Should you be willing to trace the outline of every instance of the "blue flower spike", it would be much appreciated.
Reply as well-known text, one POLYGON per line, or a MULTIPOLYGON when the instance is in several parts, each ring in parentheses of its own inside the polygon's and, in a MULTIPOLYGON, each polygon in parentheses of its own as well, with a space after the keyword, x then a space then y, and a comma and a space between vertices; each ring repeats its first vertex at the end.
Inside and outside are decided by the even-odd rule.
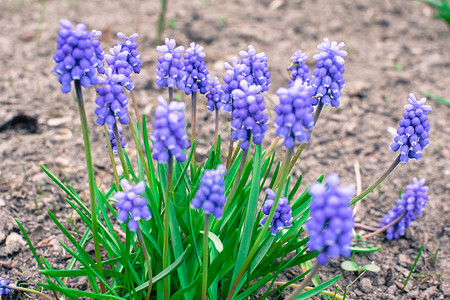
POLYGON ((310 250, 319 252, 318 258, 318 262, 321 266, 327 264, 330 258, 337 258, 340 256, 348 257, 351 252, 350 247, 352 240, 352 232, 354 225, 353 214, 352 210, 349 206, 350 202, 350 198, 354 195, 354 189, 350 186, 343 186, 339 185, 339 176, 334 173, 327 176, 325 180, 325 184, 317 182, 312 184, 309 191, 312 197, 310 208, 311 219, 306 224, 306 228, 310 234, 308 245, 310 250))
POLYGON ((145 185, 143 181, 140 182, 133 187, 126 179, 122 179, 120 183, 124 191, 120 191, 114 194, 114 199, 118 200, 117 201, 116 206, 118 208, 119 212, 117 217, 119 222, 123 223, 127 223, 128 228, 132 231, 136 231, 138 228, 138 223, 140 219, 148 220, 151 218, 151 214, 148 208, 147 203, 147 199, 139 196, 141 194, 145 192, 145 185))
POLYGON ((116 117, 118 117, 120 123, 124 125, 129 124, 129 119, 127 113, 128 100, 126 96, 123 92, 123 88, 122 84, 127 80, 125 75, 113 73, 113 69, 110 66, 106 71, 106 78, 100 78, 98 82, 104 85, 97 88, 98 97, 94 100, 97 106, 95 113, 97 117, 97 125, 102 126, 106 123, 109 127, 116 123, 116 117))
POLYGON ((241 141, 240 147, 244 150, 248 150, 250 146, 250 140, 252 136, 252 140, 255 145, 260 145, 267 130, 268 116, 264 113, 265 107, 263 103, 264 97, 261 93, 262 87, 258 85, 250 85, 246 80, 242 80, 238 89, 233 90, 232 95, 234 108, 232 114, 232 120, 231 125, 234 131, 231 136, 232 141, 241 141))
MULTIPOLYGON (((292 210, 291 206, 289 204, 289 200, 285 197, 280 197, 276 210, 270 225, 270 230, 273 235, 275 235, 284 228, 291 226, 292 216, 291 214, 292 210)), ((267 199, 264 204, 262 208, 263 213, 266 215, 261 221, 261 225, 264 226, 266 222, 271 210, 273 206, 276 195, 276 192, 268 188, 266 189, 267 199)))
POLYGON ((98 83, 97 70, 98 67, 100 72, 104 70, 101 58, 103 51, 98 41, 92 41, 91 37, 99 37, 100 32, 95 32, 91 35, 87 32, 85 24, 80 23, 73 28, 71 22, 66 19, 61 19, 59 24, 63 27, 58 31, 57 50, 53 58, 56 65, 54 68, 54 74, 58 76, 59 81, 61 84, 61 91, 68 94, 71 90, 71 82, 79 79, 81 86, 87 88, 98 83))
POLYGON ((325 38, 323 42, 316 47, 322 52, 313 56, 313 60, 317 61, 315 69, 312 74, 314 78, 311 82, 311 88, 310 92, 313 97, 312 105, 317 105, 319 101, 324 105, 331 105, 333 107, 338 107, 342 96, 341 91, 345 83, 343 76, 344 70, 344 59, 347 55, 347 51, 341 50, 345 45, 344 43, 330 42, 328 38, 325 38))
POLYGON ((153 158, 161 163, 166 163, 169 159, 169 155, 173 156, 180 162, 184 162, 186 159, 186 154, 181 150, 188 149, 189 143, 186 138, 185 119, 183 110, 185 109, 185 104, 180 102, 174 101, 168 104, 164 97, 160 96, 157 99, 159 105, 156 109, 155 114, 155 119, 153 122, 154 130, 152 134, 154 152, 152 156, 153 158))
POLYGON ((291 67, 290 65, 289 71, 291 76, 289 80, 289 86, 292 86, 296 80, 300 79, 303 82, 308 83, 311 81, 310 70, 309 66, 305 63, 307 59, 307 55, 300 50, 299 50, 294 53, 290 59, 291 59, 291 67))
POLYGON ((0 277, 0 296, 4 295, 8 295, 11 291, 7 286, 11 283, 10 280, 6 280, 2 277, 0 277))
POLYGON ((402 194, 400 199, 397 200, 397 205, 392 208, 384 217, 381 221, 381 228, 391 223, 404 214, 404 216, 396 225, 389 227, 386 231, 386 235, 387 239, 397 239, 405 233, 405 229, 410 226, 411 222, 417 218, 417 217, 422 215, 425 204, 426 205, 428 196, 427 192, 429 187, 425 185, 425 179, 421 179, 413 178, 413 183, 407 186, 407 190, 402 194))
POLYGON ((186 95, 189 95, 198 91, 202 94, 207 94, 210 83, 209 73, 206 67, 204 60, 206 56, 204 52, 202 52, 204 48, 197 44, 191 43, 189 48, 187 48, 184 54, 184 71, 186 76, 184 80, 185 80, 185 86, 184 90, 186 95))
POLYGON ((292 148, 295 144, 295 139, 304 144, 310 139, 310 135, 309 131, 313 129, 314 125, 313 110, 311 103, 312 98, 308 91, 308 84, 301 79, 297 79, 290 88, 280 88, 277 90, 277 94, 280 100, 280 105, 275 106, 274 110, 277 115, 274 122, 276 127, 276 135, 281 138, 283 138, 285 147, 292 148))
POLYGON ((205 213, 213 214, 216 219, 220 219, 223 214, 222 208, 226 201, 225 195, 224 182, 224 176, 226 172, 226 168, 222 165, 218 165, 216 169, 212 170, 205 170, 203 175, 198 189, 191 203, 192 208, 197 209, 203 209, 205 213))
POLYGON ((398 135, 394 138, 394 142, 390 145, 390 149, 395 152, 400 149, 400 161, 404 164, 406 163, 411 159, 419 160, 422 156, 422 151, 429 145, 429 133, 430 127, 427 114, 431 111, 431 106, 425 105, 426 101, 426 97, 419 100, 411 93, 408 100, 410 102, 403 107, 406 111, 403 115, 404 119, 399 122, 399 128, 397 132, 398 135))
POLYGON ((186 75, 184 71, 184 63, 181 61, 182 55, 184 51, 184 47, 180 46, 176 47, 176 41, 172 39, 165 38, 165 45, 157 46, 156 50, 162 54, 158 59, 157 71, 156 78, 157 76, 156 85, 160 87, 167 87, 171 88, 176 87, 180 90, 184 90, 184 79, 186 75))

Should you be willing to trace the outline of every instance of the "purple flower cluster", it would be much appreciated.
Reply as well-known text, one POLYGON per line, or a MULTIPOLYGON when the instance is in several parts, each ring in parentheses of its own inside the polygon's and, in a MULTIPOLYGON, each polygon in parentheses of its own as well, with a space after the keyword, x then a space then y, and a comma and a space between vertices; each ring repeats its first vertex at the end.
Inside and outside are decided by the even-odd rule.
POLYGON ((345 45, 342 41, 339 45, 336 41, 330 42, 326 37, 321 44, 317 46, 317 49, 321 50, 322 52, 313 56, 313 60, 317 61, 316 68, 313 73, 314 78, 311 82, 311 94, 314 98, 313 99, 312 105, 317 105, 320 100, 323 105, 330 105, 334 107, 338 107, 342 96, 341 91, 345 81, 342 75, 345 71, 344 66, 344 59, 347 55, 347 51, 341 50, 345 45))
POLYGON ((184 90, 187 96, 193 93, 195 93, 198 89, 201 94, 207 94, 210 82, 209 73, 207 69, 204 60, 205 56, 206 56, 204 52, 202 52, 204 48, 197 44, 191 43, 189 48, 186 49, 186 53, 184 55, 184 71, 186 76, 184 80, 185 80, 185 86, 184 90))
POLYGON ((284 138, 284 145, 288 148, 293 148, 296 139, 303 144, 310 139, 310 134, 307 130, 312 130, 314 126, 313 109, 311 105, 311 96, 308 91, 308 85, 300 79, 297 79, 293 85, 289 89, 283 88, 279 88, 277 91, 280 101, 279 105, 275 106, 274 110, 277 115, 275 119, 275 125, 277 126, 276 133, 278 137, 284 138))
MULTIPOLYGON (((10 283, 10 280, 6 280, 1 277, 0 278, 0 296, 9 294, 12 291, 7 287, 10 283)), ((2 298, 1 296, 0 298, 2 298)))
POLYGON ((184 64, 181 60, 182 54, 184 51, 184 47, 180 46, 176 48, 176 43, 174 39, 169 40, 167 37, 165 40, 165 45, 159 46, 156 48, 158 52, 163 53, 158 59, 157 71, 157 75, 156 85, 160 87, 167 87, 172 88, 175 86, 180 90, 184 90, 185 86, 184 85, 185 72, 184 71, 184 64))
MULTIPOLYGON (((117 144, 114 133, 113 129, 109 126, 108 127, 108 131, 109 137, 113 151, 113 153, 118 153, 118 149, 117 144)), ((120 141, 122 148, 126 148, 127 147, 127 143, 124 141, 123 140, 123 134, 121 134, 122 130, 122 127, 118 127, 118 129, 120 141)))
POLYGON ((98 38, 102 35, 101 31, 93 30, 90 34, 91 39, 95 50, 95 54, 97 59, 97 66, 96 66, 98 73, 103 74, 105 74, 104 62, 105 60, 103 46, 102 48, 99 40, 95 40, 95 38, 98 38))
POLYGON ((339 176, 334 173, 328 176, 325 180, 326 185, 318 182, 312 184, 309 191, 312 197, 310 208, 311 219, 306 224, 306 228, 310 234, 308 245, 309 249, 313 251, 319 251, 318 259, 318 263, 323 265, 328 263, 329 257, 336 258, 340 256, 348 256, 351 252, 350 247, 352 240, 352 231, 354 224, 352 210, 349 206, 350 202, 350 198, 354 193, 354 189, 350 186, 339 186, 339 176))
MULTIPOLYGON (((99 56, 101 59, 103 50, 100 46, 98 41, 93 42, 90 35, 86 29, 86 25, 81 23, 77 25, 72 30, 72 23, 66 19, 61 19, 59 24, 63 27, 58 31, 59 37, 57 40, 57 50, 53 58, 56 65, 54 69, 54 74, 58 75, 61 85, 61 92, 66 93, 71 92, 71 84, 72 80, 79 80, 81 85, 86 88, 90 86, 98 83, 96 67, 103 71, 103 66, 99 64, 99 56)), ((99 34, 96 31, 93 35, 98 38, 99 34)))
POLYGON ((180 163, 186 160, 186 155, 181 150, 188 148, 189 144, 186 139, 185 120, 183 111, 185 107, 184 103, 173 101, 169 104, 166 101, 161 95, 157 99, 159 104, 155 112, 155 119, 153 122, 154 130, 152 134, 154 152, 152 157, 162 163, 168 162, 170 155, 174 156, 180 163))
MULTIPOLYGON (((285 227, 291 226, 292 215, 291 214, 292 209, 287 198, 285 197, 280 197, 275 213, 271 222, 270 230, 273 235, 275 235, 281 230, 285 227)), ((274 191, 269 188, 266 189, 267 199, 264 204, 262 208, 263 213, 266 215, 261 221, 262 227, 266 223, 268 216, 273 206, 276 195, 274 191)))
POLYGON ((110 55, 105 55, 106 60, 108 64, 112 69, 114 74, 122 74, 126 77, 121 84, 126 88, 130 90, 134 89, 134 84, 131 75, 133 72, 137 74, 140 72, 140 67, 142 64, 139 58, 139 53, 137 49, 138 45, 134 40, 139 36, 135 33, 129 37, 126 37, 121 31, 117 35, 120 39, 126 40, 117 42, 115 46, 110 49, 110 55))
POLYGON ((232 95, 234 102, 234 108, 232 112, 232 120, 231 125, 234 130, 231 135, 231 139, 235 141, 240 140, 241 142, 240 146, 243 150, 247 150, 250 145, 251 136, 255 145, 261 145, 264 135, 267 130, 268 116, 263 112, 265 109, 263 102, 264 97, 261 93, 261 86, 255 85, 249 85, 246 80, 242 80, 238 89, 233 90, 232 95))
POLYGON ((120 183, 124 191, 120 191, 114 194, 114 199, 118 200, 117 201, 116 206, 118 208, 119 212, 117 217, 120 222, 127 222, 128 228, 132 231, 136 231, 138 228, 138 221, 141 219, 148 220, 151 218, 151 214, 148 208, 147 204, 147 200, 139 195, 145 192, 145 185, 143 181, 140 182, 133 187, 126 179, 122 179, 120 183))
POLYGON ((120 32, 117 35, 118 38, 123 40, 125 41, 120 41, 116 43, 116 45, 120 45, 122 49, 122 51, 127 51, 128 53, 126 61, 132 66, 133 71, 136 75, 140 73, 140 68, 142 65, 139 52, 137 49, 138 45, 134 40, 138 38, 138 34, 136 33, 132 34, 130 37, 126 37, 124 33, 120 32))
POLYGON ((302 81, 307 83, 311 81, 311 78, 309 74, 310 73, 310 69, 308 65, 306 65, 307 55, 300 50, 298 50, 292 55, 291 60, 292 63, 289 69, 291 77, 290 76, 289 82, 289 86, 292 86, 296 80, 301 79, 302 81))
POLYGON ((267 58, 264 53, 257 53, 252 45, 248 45, 248 52, 241 50, 239 54, 241 58, 239 62, 234 58, 231 63, 225 63, 224 66, 227 71, 223 79, 225 83, 221 86, 224 93, 222 97, 225 104, 224 111, 231 112, 234 108, 234 104, 233 91, 239 88, 241 81, 245 80, 250 85, 255 85, 261 87, 261 92, 268 92, 268 87, 271 83, 270 79, 271 75, 268 69, 267 58))
POLYGON ((254 84, 262 87, 261 88, 262 92, 268 92, 268 87, 271 83, 270 79, 271 75, 268 69, 267 58, 264 52, 256 53, 256 51, 252 45, 248 45, 248 51, 240 51, 239 54, 242 59, 240 63, 244 65, 248 68, 249 72, 246 78, 249 84, 254 84))
POLYGON ((107 79, 100 78, 99 83, 105 84, 97 89, 98 96, 95 100, 97 107, 95 111, 97 118, 97 124, 101 126, 105 124, 111 126, 117 122, 115 116, 117 116, 121 124, 125 125, 129 123, 129 119, 127 115, 127 111, 128 101, 126 96, 123 92, 122 84, 126 80, 126 76, 122 74, 113 74, 112 68, 109 67, 106 71, 107 79))
POLYGON ((194 198, 192 199, 191 206, 196 209, 202 208, 205 213, 209 213, 213 214, 216 219, 220 219, 223 214, 222 208, 226 201, 224 193, 225 192, 224 185, 224 176, 226 172, 226 168, 222 165, 220 165, 214 170, 205 170, 203 175, 198 189, 196 193, 194 198))
POLYGON ((397 131, 398 136, 394 138, 394 142, 390 145, 390 149, 395 152, 400 149, 400 161, 403 163, 407 163, 410 158, 419 160, 422 156, 423 149, 428 146, 429 142, 428 139, 429 135, 428 133, 430 128, 427 115, 431 108, 429 105, 425 105, 426 98, 422 98, 419 100, 411 93, 408 100, 409 104, 404 105, 406 111, 403 115, 404 119, 399 122, 400 127, 397 131))
POLYGON ((217 77, 214 77, 213 81, 209 83, 211 84, 206 95, 207 101, 207 107, 209 111, 213 111, 221 109, 224 105, 228 104, 224 101, 223 97, 224 91, 223 93, 222 87, 217 77))
POLYGON ((381 221, 381 227, 384 227, 398 218, 402 215, 405 214, 403 218, 396 224, 390 227, 386 230, 386 235, 388 239, 397 239, 405 233, 405 229, 410 225, 413 220, 422 215, 425 204, 426 205, 428 196, 427 192, 429 187, 424 185, 426 179, 421 179, 413 178, 413 183, 407 186, 407 190, 402 194, 400 199, 397 200, 397 206, 394 206, 384 217, 381 221))

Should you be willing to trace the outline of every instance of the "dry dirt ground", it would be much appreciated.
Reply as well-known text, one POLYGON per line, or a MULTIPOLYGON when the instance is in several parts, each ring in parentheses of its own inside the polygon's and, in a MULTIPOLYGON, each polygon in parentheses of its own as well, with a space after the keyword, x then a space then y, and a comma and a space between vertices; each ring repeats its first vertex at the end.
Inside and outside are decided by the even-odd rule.
MULTIPOLYGON (((265 100, 270 115, 273 120, 272 108, 277 104, 276 89, 287 85, 290 57, 298 48, 309 55, 308 64, 315 67, 311 56, 319 51, 315 48, 324 37, 345 42, 347 51, 344 94, 340 109, 324 109, 311 139, 294 171, 295 176, 304 175, 303 187, 321 174, 338 173, 343 183, 355 186, 355 163, 359 165, 364 189, 387 169, 396 156, 388 148, 410 92, 421 98, 422 90, 450 99, 450 74, 449 27, 443 21, 432 18, 433 10, 418 1, 394 0, 367 1, 361 0, 304 0, 194 1, 169 0, 167 18, 169 25, 164 34, 187 47, 192 40, 204 46, 210 73, 221 78, 224 74, 223 63, 236 56, 250 44, 267 55, 272 76, 272 84, 265 100)), ((74 187, 84 198, 88 199, 88 188, 79 120, 72 97, 61 93, 53 68, 52 56, 55 50, 59 18, 86 23, 89 29, 103 30, 102 43, 106 50, 114 44, 116 32, 122 31, 128 35, 137 32, 143 66, 141 74, 134 77, 140 110, 149 115, 156 105, 156 96, 164 92, 154 87, 157 54, 155 50, 156 22, 160 1, 0 0, 0 7, 0 98, 0 124, 21 113, 37 118, 37 132, 16 125, 0 133, 0 276, 34 285, 44 278, 37 273, 37 266, 13 218, 23 223, 39 253, 49 258, 54 268, 64 268, 68 257, 57 242, 64 239, 46 214, 49 208, 72 230, 66 219, 73 217, 62 193, 39 168, 42 163, 74 187)), ((414 177, 425 178, 429 187, 429 200, 423 216, 412 224, 405 236, 396 241, 388 241, 381 235, 370 242, 383 247, 378 253, 360 254, 354 258, 360 265, 372 261, 381 267, 381 272, 366 274, 349 288, 350 299, 450 299, 449 273, 450 265, 449 235, 450 227, 448 196, 450 189, 450 107, 428 99, 433 109, 430 115, 430 146, 425 150, 423 159, 399 166, 382 185, 364 200, 355 218, 363 223, 377 227, 380 219, 393 205, 399 193, 414 177), (404 282, 422 244, 425 248, 415 270, 418 275, 407 285, 407 292, 401 293, 399 288, 404 282), (435 266, 431 261, 439 248, 435 266)), ((94 109, 94 88, 85 93, 93 152, 96 180, 104 190, 110 186, 111 176, 102 129, 95 126, 94 109)), ((213 117, 200 99, 199 110, 199 151, 204 153, 213 132, 213 117)), ((338 273, 343 275, 338 285, 343 288, 357 278, 355 274, 341 270, 339 259, 318 273, 323 281, 338 273)), ((223 138, 228 140, 228 116, 222 114, 223 138)), ((265 144, 274 138, 274 129, 271 125, 265 144)), ((128 152, 135 164, 135 149, 130 145, 128 152)), ((287 280, 295 275, 286 272, 279 280, 287 280)))

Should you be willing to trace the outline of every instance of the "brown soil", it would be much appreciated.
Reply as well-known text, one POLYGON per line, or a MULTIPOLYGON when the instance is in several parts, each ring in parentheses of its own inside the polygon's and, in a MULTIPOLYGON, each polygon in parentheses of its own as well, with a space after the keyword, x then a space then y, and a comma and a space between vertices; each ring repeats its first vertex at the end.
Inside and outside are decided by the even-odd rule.
MULTIPOLYGON (((316 45, 325 37, 338 41, 345 41, 347 52, 344 95, 340 109, 324 109, 312 138, 293 174, 305 176, 302 188, 322 174, 337 172, 344 184, 355 185, 354 163, 359 162, 363 189, 369 185, 387 169, 396 156, 387 148, 393 138, 391 131, 396 128, 410 91, 419 96, 424 91, 450 98, 450 73, 449 28, 443 21, 432 19, 433 10, 418 1, 374 1, 352 0, 316 1, 273 0, 252 1, 170 1, 167 16, 175 26, 164 33, 186 47, 192 40, 203 45, 207 54, 207 66, 213 76, 224 76, 223 62, 229 61, 250 44, 267 54, 272 75, 272 85, 266 99, 269 114, 273 117, 272 108, 277 104, 276 89, 287 85, 289 58, 298 48, 309 55, 308 64, 313 67, 312 55, 317 53, 316 45)), ((79 119, 71 96, 62 94, 53 69, 52 56, 56 47, 56 35, 60 18, 86 23, 89 29, 103 30, 103 48, 108 49, 114 44, 116 32, 139 33, 139 47, 144 65, 141 74, 134 77, 140 109, 149 116, 156 103, 156 96, 163 92, 154 86, 157 53, 155 49, 156 22, 160 1, 76 1, 47 0, 43 11, 43 21, 40 26, 40 2, 29 0, 1 0, 0 5, 0 23, 3 33, 0 37, 0 104, 0 124, 21 113, 37 118, 38 131, 33 133, 24 126, 14 126, 0 133, 0 276, 34 285, 44 278, 37 273, 37 266, 13 218, 17 219, 24 225, 39 253, 46 256, 56 269, 65 267, 69 257, 57 243, 65 240, 46 213, 50 208, 66 225, 68 217, 80 224, 65 202, 63 193, 42 172, 39 165, 44 164, 76 189, 84 199, 88 199, 88 187, 79 119)), ((372 239, 371 243, 384 246, 378 253, 356 255, 355 260, 362 265, 372 261, 381 267, 381 273, 366 274, 348 289, 350 299, 450 299, 449 271, 450 267, 449 233, 450 229, 448 195, 450 188, 450 107, 428 100, 433 109, 430 115, 430 146, 425 150, 423 159, 399 166, 385 182, 362 202, 356 217, 361 222, 375 227, 395 202, 399 192, 415 177, 426 178, 429 188, 429 202, 422 217, 413 223, 404 237, 396 241, 387 241, 382 235, 372 239), (425 250, 415 269, 422 277, 410 280, 405 293, 399 292, 422 244, 425 250), (436 249, 440 249, 435 266, 431 262, 436 249)), ((95 127, 94 108, 94 88, 85 93, 93 152, 96 179, 103 189, 108 189, 112 177, 106 152, 102 128, 95 127)), ((199 152, 205 153, 213 132, 213 117, 200 102, 199 107, 199 152)), ((355 274, 343 271, 338 260, 318 272, 324 281, 337 274, 343 274, 338 284, 342 289, 356 278, 355 274)), ((273 139, 275 129, 271 126, 265 144, 273 139)), ((130 145, 128 152, 135 164, 135 149, 130 145)), ((285 272, 279 280, 288 280, 295 275, 285 272)), ((223 125, 224 140, 228 140, 228 125, 223 125)), ((223 124, 230 118, 222 115, 223 124)))

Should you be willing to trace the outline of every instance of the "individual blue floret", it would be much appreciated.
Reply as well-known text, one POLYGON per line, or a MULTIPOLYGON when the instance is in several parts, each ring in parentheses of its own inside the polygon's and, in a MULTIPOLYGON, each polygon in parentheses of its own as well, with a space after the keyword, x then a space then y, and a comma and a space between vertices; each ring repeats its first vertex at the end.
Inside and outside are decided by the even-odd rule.
POLYGON ((222 165, 218 165, 215 170, 205 170, 203 175, 198 189, 196 193, 194 198, 192 199, 191 206, 196 209, 202 208, 205 213, 209 213, 213 214, 216 219, 220 219, 223 214, 222 208, 226 201, 225 195, 224 182, 224 176, 226 172, 226 168, 222 165))
POLYGON ((126 179, 121 179, 120 184, 124 191, 120 191, 114 194, 114 199, 118 200, 117 201, 116 206, 118 208, 119 212, 117 217, 119 222, 127 222, 128 228, 132 231, 136 231, 138 228, 138 223, 140 219, 148 220, 151 218, 151 214, 148 208, 147 203, 147 199, 139 196, 141 194, 145 192, 145 185, 143 181, 140 182, 133 187, 126 179))
POLYGON ((181 150, 188 148, 189 144, 186 138, 185 119, 183 111, 185 107, 184 103, 173 101, 169 104, 166 101, 161 95, 157 99, 159 104, 155 112, 155 119, 153 122, 154 130, 152 134, 153 146, 154 153, 152 157, 161 163, 166 163, 169 159, 169 155, 173 156, 180 162, 186 161, 186 155, 181 150))
POLYGON ((260 145, 267 130, 268 116, 264 113, 265 107, 263 103, 264 97, 261 93, 261 86, 255 85, 249 85, 246 80, 242 80, 238 89, 233 90, 232 95, 234 108, 232 112, 232 120, 231 125, 234 131, 231 136, 232 141, 241 141, 240 148, 246 151, 249 147, 251 137, 254 145, 260 145))
POLYGON ((213 77, 215 78, 210 82, 210 87, 207 94, 206 93, 207 103, 207 107, 209 111, 213 111, 218 110, 224 107, 227 103, 223 98, 224 91, 223 93, 222 87, 217 77, 213 77))
POLYGON ((296 80, 300 79, 301 81, 305 83, 309 83, 311 81, 310 70, 309 66, 305 63, 307 59, 307 55, 300 50, 298 50, 292 55, 291 60, 291 65, 289 69, 290 74, 291 76, 289 80, 289 86, 292 86, 296 80))
MULTIPOLYGON (((286 227, 291 226, 292 217, 291 213, 292 209, 289 204, 289 200, 285 197, 280 197, 275 213, 271 222, 270 228, 271 234, 275 235, 281 230, 286 227)), ((266 189, 267 199, 264 204, 262 208, 263 213, 266 215, 261 221, 262 227, 266 222, 268 217, 273 206, 276 195, 274 191, 269 188, 266 189)))
POLYGON ((403 115, 404 119, 399 122, 399 128, 397 131, 398 136, 394 138, 394 142, 390 145, 390 149, 395 152, 400 149, 400 161, 403 163, 407 163, 411 159, 415 159, 419 160, 422 156, 423 149, 427 147, 429 143, 428 139, 429 135, 428 133, 430 128, 427 115, 431 109, 430 105, 425 105, 426 98, 416 99, 414 95, 411 93, 408 100, 409 104, 404 105, 406 111, 403 115))
POLYGON ((127 111, 128 101, 126 96, 123 92, 123 83, 126 79, 125 75, 121 74, 113 74, 112 68, 108 67, 106 71, 106 78, 100 78, 98 82, 105 85, 97 88, 98 97, 94 100, 97 106, 95 113, 97 117, 97 125, 101 126, 105 124, 111 126, 116 123, 116 115, 118 118, 120 123, 124 125, 129 124, 129 119, 127 115, 127 111))
POLYGON ((325 184, 317 182, 312 184, 309 191, 312 197, 310 208, 311 219, 306 224, 306 228, 310 234, 308 244, 309 249, 313 251, 319 251, 318 259, 318 263, 322 265, 327 264, 330 258, 336 258, 340 256, 349 256, 351 252, 350 246, 352 241, 352 231, 354 224, 352 210, 349 206, 351 197, 354 193, 354 189, 350 186, 339 186, 339 175, 332 173, 325 180, 325 184))
POLYGON ((277 90, 277 94, 280 100, 280 105, 275 106, 274 110, 277 115, 275 119, 275 125, 277 126, 276 135, 284 139, 284 145, 288 148, 293 148, 296 139, 303 144, 310 139, 310 134, 308 131, 312 130, 314 126, 313 110, 314 110, 311 104, 311 96, 308 91, 308 85, 301 79, 297 79, 293 85, 288 89, 284 88, 280 88, 277 90))
MULTIPOLYGON (((57 40, 57 50, 53 58, 56 65, 54 68, 54 74, 58 75, 61 85, 61 92, 66 93, 71 92, 71 84, 72 80, 79 80, 81 85, 86 88, 90 86, 98 83, 97 71, 96 69, 99 65, 98 55, 102 56, 97 52, 101 52, 99 46, 98 41, 93 42, 90 35, 86 29, 86 25, 81 23, 72 28, 72 23, 66 19, 61 19, 59 24, 63 27, 58 31, 59 37, 57 40)), ((93 35, 98 37, 98 31, 93 35)))
POLYGON ((313 60, 317 61, 316 68, 313 73, 314 78, 311 82, 311 88, 310 92, 313 97, 312 105, 317 105, 320 100, 323 105, 330 105, 334 107, 338 107, 340 103, 340 99, 342 96, 341 91, 344 85, 345 81, 342 75, 345 71, 344 66, 344 59, 347 55, 347 51, 341 50, 345 45, 344 43, 330 42, 326 37, 321 44, 317 46, 317 49, 321 50, 322 52, 313 56, 313 60))
POLYGON ((158 59, 157 72, 157 76, 156 85, 160 87, 167 87, 172 88, 176 86, 178 90, 184 90, 184 79, 186 75, 184 71, 184 64, 181 60, 184 49, 182 46, 176 47, 176 43, 174 39, 169 40, 167 37, 165 40, 165 45, 157 47, 156 50, 161 53, 164 53, 158 59))
POLYGON ((411 222, 417 218, 417 216, 421 216, 425 205, 426 205, 428 196, 427 192, 428 190, 428 186, 424 185, 426 179, 421 179, 413 178, 413 183, 407 186, 407 190, 402 194, 400 199, 397 200, 397 205, 392 208, 384 217, 381 221, 380 227, 384 227, 404 214, 404 216, 396 225, 389 227, 386 231, 386 235, 387 239, 397 239, 405 233, 405 229, 410 226, 411 222))
POLYGON ((210 83, 209 74, 204 61, 205 56, 206 56, 204 52, 202 52, 204 48, 197 44, 191 43, 189 48, 186 49, 186 53, 184 53, 184 71, 186 76, 184 80, 185 82, 185 86, 184 90, 187 96, 194 93, 198 90, 201 94, 206 94, 210 83))

